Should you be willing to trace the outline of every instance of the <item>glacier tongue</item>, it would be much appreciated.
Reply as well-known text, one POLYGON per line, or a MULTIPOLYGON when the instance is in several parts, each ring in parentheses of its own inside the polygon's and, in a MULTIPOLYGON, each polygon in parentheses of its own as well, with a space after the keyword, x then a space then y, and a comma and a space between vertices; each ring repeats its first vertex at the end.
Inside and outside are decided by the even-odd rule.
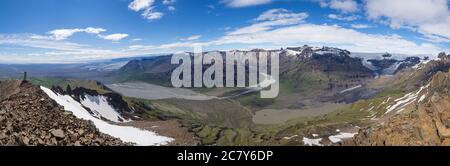
POLYGON ((145 146, 152 146, 165 145, 174 140, 168 137, 162 136, 150 131, 144 130, 139 129, 134 127, 114 125, 99 119, 90 114, 80 103, 76 101, 71 97, 67 95, 60 95, 47 88, 41 86, 41 89, 52 99, 60 105, 63 106, 66 111, 72 112, 74 116, 81 119, 88 120, 92 121, 99 130, 101 132, 120 139, 125 142, 129 142, 134 143, 138 145, 145 146))

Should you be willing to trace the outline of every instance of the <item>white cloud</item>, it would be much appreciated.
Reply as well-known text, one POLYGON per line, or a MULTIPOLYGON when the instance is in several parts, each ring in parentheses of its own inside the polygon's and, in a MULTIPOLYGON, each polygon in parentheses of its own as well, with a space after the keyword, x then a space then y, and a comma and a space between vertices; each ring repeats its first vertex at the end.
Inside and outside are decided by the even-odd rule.
POLYGON ((277 26, 284 26, 296 24, 301 23, 303 23, 306 18, 308 17, 308 13, 295 13, 291 11, 284 9, 272 9, 263 13, 253 20, 254 22, 255 23, 250 26, 249 26, 227 33, 230 35, 248 34, 260 32, 264 31, 269 30, 277 26))
POLYGON ((191 41, 200 39, 202 36, 203 35, 196 35, 192 36, 185 38, 180 39, 180 40, 185 41, 191 41))
POLYGON ((102 32, 105 32, 106 30, 107 29, 99 28, 95 28, 89 27, 83 30, 87 33, 96 34, 98 34, 102 32))
MULTIPOLYGON (((250 46, 265 48, 276 48, 288 46, 296 46, 305 44, 333 46, 350 50, 353 52, 364 52, 368 53, 381 52, 387 52, 413 55, 424 54, 431 55, 442 51, 442 48, 430 43, 417 43, 406 39, 398 35, 382 35, 365 33, 335 25, 323 25, 309 24, 304 21, 308 14, 306 13, 296 13, 283 9, 273 9, 263 13, 255 19, 251 20, 252 24, 228 32, 223 36, 215 40, 204 42, 196 42, 185 40, 185 42, 178 42, 159 45, 134 45, 129 47, 127 51, 144 52, 159 52, 163 51, 170 52, 181 51, 198 46, 222 48, 232 45, 232 49, 247 48, 250 46)), ((365 28, 371 26, 360 24, 354 24, 353 28, 365 28)), ((198 38, 193 36, 191 39, 198 38)))
POLYGON ((128 8, 134 11, 138 11, 149 8, 149 7, 153 6, 154 2, 154 0, 135 0, 129 4, 128 8))
POLYGON ((358 11, 358 3, 354 0, 318 0, 320 4, 321 7, 327 7, 340 11, 344 13, 350 13, 358 11))
POLYGON ((307 44, 311 44, 333 46, 347 49, 356 52, 387 52, 409 54, 431 54, 439 52, 441 49, 429 43, 418 44, 407 40, 395 35, 378 35, 362 33, 352 29, 347 29, 342 27, 326 25, 303 24, 286 27, 278 28, 271 30, 262 31, 254 33, 234 35, 227 35, 218 40, 211 42, 211 44, 219 45, 228 44, 265 44, 278 46, 279 45, 283 46, 307 44))
POLYGON ((373 20, 388 24, 392 29, 407 28, 418 32, 424 34, 425 37, 438 38, 444 39, 443 41, 450 39, 450 17, 450 13, 448 7, 448 0, 394 0, 396 1, 388 0, 367 0, 365 4, 368 17, 373 20))
POLYGON ((244 7, 255 6, 259 5, 268 4, 272 2, 272 0, 221 0, 223 1, 221 2, 226 4, 226 6, 234 8, 239 8, 244 7))
POLYGON ((166 5, 170 5, 174 4, 176 0, 163 0, 163 4, 166 5))
POLYGON ((305 13, 294 13, 290 11, 285 9, 280 8, 278 9, 272 9, 265 12, 258 16, 259 17, 254 20, 259 21, 274 21, 288 19, 298 19, 302 20, 306 18, 308 15, 305 13))
MULTIPOLYGON (((289 46, 299 46, 305 44, 320 46, 323 45, 337 47, 349 50, 353 52, 364 52, 368 53, 381 52, 386 52, 404 54, 435 54, 445 50, 433 44, 426 42, 414 42, 397 35, 385 35, 366 33, 356 30, 357 27, 364 27, 364 25, 353 24, 351 29, 335 25, 322 25, 306 23, 307 13, 298 13, 284 9, 273 9, 265 12, 250 21, 249 25, 244 27, 229 29, 223 36, 211 41, 201 42, 193 41, 201 37, 192 36, 185 39, 193 39, 160 45, 132 45, 126 48, 108 49, 94 48, 90 46, 53 39, 53 36, 44 36, 32 34, 20 35, 0 35, 0 45, 13 46, 31 48, 37 48, 38 51, 33 50, 26 56, 4 56, 0 56, 1 62, 9 61, 56 62, 87 61, 95 59, 105 59, 179 51, 185 51, 197 46, 205 46, 205 50, 209 48, 215 48, 222 49, 226 48, 237 49, 254 47, 263 48, 277 48, 289 46), (41 49, 45 49, 45 52, 41 53, 41 49), (45 55, 41 56, 36 57, 36 55, 45 55)), ((115 34, 104 36, 101 35, 102 30, 93 28, 85 28, 82 32, 97 34, 109 40, 119 40, 129 36, 125 34, 119 35, 115 34)), ((426 27, 421 25, 422 29, 428 28, 431 31, 444 31, 440 33, 445 33, 447 29, 437 26, 440 24, 430 24, 435 26, 426 27)), ((429 37, 431 39, 444 41, 447 39, 434 35, 429 37)), ((72 31, 64 32, 59 31, 58 34, 75 34, 72 31)), ((59 35, 62 36, 71 36, 69 35, 59 35)), ((381 19, 386 16, 380 16, 381 19)))
POLYGON ((128 34, 119 33, 107 35, 101 35, 100 33, 107 31, 107 30, 102 28, 98 28, 88 27, 89 28, 82 29, 78 28, 74 29, 58 29, 50 31, 47 33, 52 36, 32 35, 30 37, 31 39, 35 39, 40 40, 38 39, 47 40, 64 40, 68 38, 76 33, 85 32, 83 33, 95 34, 99 37, 106 40, 117 41, 118 41, 124 38, 128 37, 128 34))
MULTIPOLYGON (((134 48, 141 50, 177 50, 177 48, 191 48, 195 46, 214 47, 218 46, 223 48, 230 44, 235 49, 251 46, 266 48, 276 48, 288 46, 296 46, 306 44, 332 46, 350 50, 354 52, 376 53, 387 52, 402 54, 417 55, 421 54, 434 55, 443 50, 442 48, 430 43, 417 43, 406 39, 398 35, 387 35, 371 34, 360 32, 354 29, 350 29, 335 25, 321 25, 304 23, 304 19, 309 15, 306 13, 296 13, 283 9, 273 9, 263 13, 258 17, 252 20, 252 24, 226 33, 223 37, 207 42, 191 42, 191 41, 171 43, 157 46, 140 46, 134 48)), ((355 25, 355 27, 363 28, 363 25, 355 25)))
POLYGON ((177 9, 173 6, 168 6, 168 10, 171 11, 175 11, 177 9))
POLYGON ((359 17, 355 15, 346 16, 334 14, 329 14, 327 17, 331 19, 333 19, 343 21, 353 21, 358 19, 359 17))
MULTIPOLYGON (((114 58, 125 57, 149 54, 149 51, 136 51, 128 49, 119 49, 115 50, 95 48, 88 45, 86 45, 46 38, 33 38, 33 36, 40 36, 33 34, 0 34, 0 45, 15 47, 29 51, 29 53, 17 55, 18 54, 10 53, 0 55, 0 61, 7 63, 72 63, 85 62, 93 60, 109 59, 114 58)), ((110 36, 111 40, 116 37, 110 36)))
POLYGON ((141 15, 145 18, 151 21, 161 19, 164 15, 164 13, 158 12, 153 10, 153 8, 149 8, 145 10, 141 15))
POLYGON ((166 8, 170 11, 175 11, 176 9, 174 5, 176 1, 177 0, 163 0, 163 2, 162 3, 168 7, 166 8))
MULTIPOLYGON (((334 25, 320 25, 304 23, 304 19, 309 15, 305 13, 293 13, 284 9, 272 9, 262 14, 258 17, 254 19, 252 24, 227 33, 226 35, 217 40, 205 43, 207 45, 218 45, 233 44, 285 46, 293 45, 310 44, 325 45, 339 47, 351 50, 357 52, 387 52, 409 54, 430 54, 439 52, 442 49, 430 43, 416 43, 403 38, 397 35, 383 35, 363 33, 353 29, 349 29, 334 25)), ((359 25, 360 29, 363 26, 359 25)))
POLYGON ((50 38, 46 36, 42 36, 33 34, 0 34, 0 45, 8 45, 19 46, 35 48, 50 49, 69 51, 72 51, 77 50, 83 47, 83 45, 69 42, 55 40, 50 38))
POLYGON ((106 40, 117 41, 121 40, 129 36, 128 34, 116 33, 118 34, 112 34, 104 36, 103 35, 99 35, 99 37, 106 40))
POLYGON ((365 29, 373 27, 372 26, 365 24, 351 24, 351 27, 357 29, 365 29))
POLYGON ((98 34, 107 30, 103 29, 104 28, 97 28, 87 27, 89 28, 81 29, 59 29, 53 30, 47 33, 51 35, 51 39, 52 38, 56 40, 62 40, 66 39, 71 36, 75 34, 76 33, 83 32, 93 34, 98 34))
POLYGON ((134 0, 134 1, 130 3, 128 7, 132 10, 137 12, 143 10, 142 14, 141 15, 142 17, 151 21, 157 20, 162 18, 164 14, 155 10, 154 2, 156 1, 152 0, 134 0))

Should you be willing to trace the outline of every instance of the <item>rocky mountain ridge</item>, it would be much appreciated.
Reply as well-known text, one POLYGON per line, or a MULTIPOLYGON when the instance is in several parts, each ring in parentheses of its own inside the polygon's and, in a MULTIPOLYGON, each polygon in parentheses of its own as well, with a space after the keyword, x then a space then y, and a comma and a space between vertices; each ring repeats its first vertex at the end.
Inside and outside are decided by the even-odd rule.
POLYGON ((89 121, 82 120, 77 118, 69 112, 64 111, 64 109, 51 99, 37 86, 24 82, 14 80, 12 81, 0 81, 0 145, 42 145, 65 146, 109 146, 132 145, 124 143, 120 140, 99 132, 97 128, 89 121))
MULTIPOLYGON (((450 61, 446 58, 433 61, 416 69, 409 80, 411 86, 421 81, 421 87, 407 94, 400 98, 394 99, 394 103, 386 108, 386 112, 376 120, 375 125, 360 130, 358 134, 352 139, 345 141, 343 145, 383 146, 402 145, 422 145, 435 146, 439 145, 450 146, 450 74, 449 67, 450 61)), ((409 85, 404 82, 403 85, 409 85)))

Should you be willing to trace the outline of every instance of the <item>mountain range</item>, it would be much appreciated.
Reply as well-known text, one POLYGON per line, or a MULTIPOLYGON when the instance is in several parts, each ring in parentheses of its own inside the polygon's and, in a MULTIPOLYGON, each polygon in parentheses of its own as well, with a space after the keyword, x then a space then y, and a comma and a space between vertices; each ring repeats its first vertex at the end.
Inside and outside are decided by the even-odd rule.
MULTIPOLYGON (((449 55, 441 54, 435 60, 428 57, 416 57, 394 58, 387 55, 370 58, 355 57, 350 51, 331 47, 313 47, 305 45, 300 47, 289 47, 276 50, 255 49, 248 51, 233 50, 229 52, 251 53, 270 52, 279 53, 280 65, 280 95, 273 99, 263 99, 254 91, 248 91, 244 88, 171 88, 170 79, 172 71, 178 66, 170 64, 172 55, 133 58, 86 64, 58 65, 46 65, 37 71, 32 71, 30 80, 12 81, 11 78, 19 78, 19 70, 30 70, 38 65, 0 65, 0 78, 7 78, 0 82, 0 100, 1 104, 0 125, 0 144, 11 145, 308 145, 312 146, 333 145, 448 145, 450 124, 448 114, 450 107, 448 93, 450 60, 449 55), (54 120, 42 120, 43 116, 32 116, 45 110, 54 120), (29 120, 33 127, 29 127, 17 122, 16 118, 29 120), (77 133, 81 129, 90 133, 87 137, 77 133), (72 73, 57 72, 62 68, 69 69, 72 73), (80 125, 73 127, 68 121, 77 121, 80 125), (147 135, 139 139, 135 135, 147 135)), ((214 51, 224 56, 227 51, 214 51)))

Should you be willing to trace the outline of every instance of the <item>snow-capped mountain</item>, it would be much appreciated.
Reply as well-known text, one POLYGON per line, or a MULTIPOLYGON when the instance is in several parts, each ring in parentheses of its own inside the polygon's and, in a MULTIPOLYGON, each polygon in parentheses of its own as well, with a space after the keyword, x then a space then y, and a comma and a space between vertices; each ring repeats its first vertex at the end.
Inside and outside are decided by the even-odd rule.
POLYGON ((282 49, 280 53, 282 55, 284 55, 292 57, 297 57, 301 59, 309 58, 313 56, 314 54, 319 55, 326 55, 324 54, 340 56, 350 55, 350 52, 346 50, 338 49, 340 48, 326 47, 314 47, 306 45, 305 45, 301 47, 287 47, 286 49, 282 49))
POLYGON ((418 57, 406 57, 408 58, 400 59, 393 59, 395 58, 389 59, 364 59, 362 63, 366 67, 370 69, 376 73, 378 75, 392 75, 403 69, 408 68, 410 68, 416 66, 421 63, 428 61, 428 59, 426 58, 422 59, 418 57))

